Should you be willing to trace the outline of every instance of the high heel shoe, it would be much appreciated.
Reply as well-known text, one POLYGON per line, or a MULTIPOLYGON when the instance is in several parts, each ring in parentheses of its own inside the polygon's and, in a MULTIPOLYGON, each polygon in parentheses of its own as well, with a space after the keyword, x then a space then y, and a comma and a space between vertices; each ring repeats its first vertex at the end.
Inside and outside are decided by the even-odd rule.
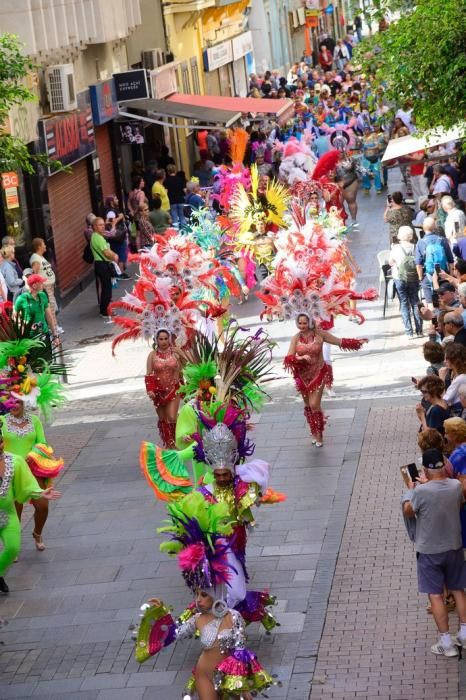
POLYGON ((36 550, 41 551, 45 550, 45 545, 42 539, 42 536, 34 531, 32 533, 33 538, 35 542, 36 550))

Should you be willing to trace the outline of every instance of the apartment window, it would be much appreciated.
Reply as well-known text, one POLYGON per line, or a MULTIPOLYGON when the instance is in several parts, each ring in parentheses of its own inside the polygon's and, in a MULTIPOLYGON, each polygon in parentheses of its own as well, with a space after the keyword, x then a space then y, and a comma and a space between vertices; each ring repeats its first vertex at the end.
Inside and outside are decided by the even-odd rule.
POLYGON ((191 67, 191 71, 193 86, 193 93, 197 95, 201 94, 199 78, 198 65, 197 57, 193 57, 190 59, 191 67))
POLYGON ((187 61, 181 64, 181 77, 183 93, 186 94, 190 94, 191 91, 190 87, 189 70, 187 61))

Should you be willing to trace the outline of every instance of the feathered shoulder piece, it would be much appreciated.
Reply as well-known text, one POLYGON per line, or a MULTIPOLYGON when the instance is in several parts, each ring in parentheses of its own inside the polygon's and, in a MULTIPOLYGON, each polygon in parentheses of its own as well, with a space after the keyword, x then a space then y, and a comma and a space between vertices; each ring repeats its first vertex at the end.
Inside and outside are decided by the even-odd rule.
POLYGON ((329 151, 321 156, 318 160, 312 176, 312 180, 319 180, 323 177, 327 175, 331 171, 335 169, 340 158, 340 152, 335 149, 329 151))

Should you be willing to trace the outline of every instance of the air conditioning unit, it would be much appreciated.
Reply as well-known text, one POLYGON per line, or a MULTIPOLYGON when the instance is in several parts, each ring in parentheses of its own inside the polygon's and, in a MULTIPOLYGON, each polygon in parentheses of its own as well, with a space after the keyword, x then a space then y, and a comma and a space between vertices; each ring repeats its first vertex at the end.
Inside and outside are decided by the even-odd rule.
POLYGON ((49 103, 51 112, 67 112, 77 108, 77 100, 75 87, 74 70, 73 64, 69 63, 67 64, 58 64, 47 67, 45 71, 45 77, 49 103))
POLYGON ((164 65, 164 51, 160 48, 144 50, 141 53, 142 67, 148 70, 152 70, 161 66, 164 65))

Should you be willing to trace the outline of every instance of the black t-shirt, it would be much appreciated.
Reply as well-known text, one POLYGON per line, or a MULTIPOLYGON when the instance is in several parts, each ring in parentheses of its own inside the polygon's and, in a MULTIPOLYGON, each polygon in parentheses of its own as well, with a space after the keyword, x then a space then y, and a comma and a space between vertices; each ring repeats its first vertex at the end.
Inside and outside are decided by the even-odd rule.
POLYGON ((170 175, 165 178, 164 185, 167 191, 170 204, 179 204, 184 203, 185 194, 184 191, 184 183, 181 177, 177 175, 170 175))

